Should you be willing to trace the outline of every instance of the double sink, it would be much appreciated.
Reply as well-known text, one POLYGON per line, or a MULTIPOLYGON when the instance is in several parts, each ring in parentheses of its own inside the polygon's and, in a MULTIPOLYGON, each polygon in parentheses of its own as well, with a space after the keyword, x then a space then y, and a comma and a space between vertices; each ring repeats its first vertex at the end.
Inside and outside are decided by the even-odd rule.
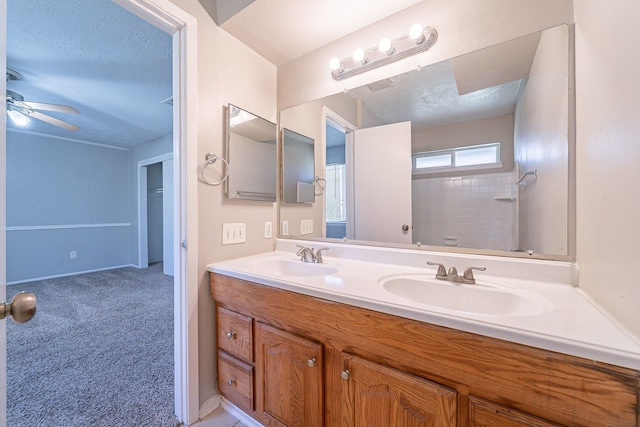
MULTIPOLYGON (((435 279, 435 269, 425 268, 425 272, 419 273, 385 275, 377 278, 377 286, 387 301, 394 300, 400 303, 404 301, 414 306, 418 305, 428 309, 487 316, 529 316, 541 314, 550 311, 553 307, 550 301, 539 295, 497 283, 478 279, 475 284, 464 284, 435 279)), ((304 262, 297 258, 281 256, 254 259, 249 265, 256 274, 294 281, 307 279, 310 283, 329 283, 343 280, 353 279, 357 272, 347 271, 337 262, 327 261, 321 264, 304 262)))

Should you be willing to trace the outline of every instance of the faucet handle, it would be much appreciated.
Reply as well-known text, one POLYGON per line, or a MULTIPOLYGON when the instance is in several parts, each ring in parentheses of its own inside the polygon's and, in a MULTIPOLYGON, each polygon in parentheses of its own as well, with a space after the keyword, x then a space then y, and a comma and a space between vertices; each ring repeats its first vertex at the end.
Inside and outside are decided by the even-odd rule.
POLYGON ((434 266, 438 266, 437 272, 436 275, 436 279, 446 278, 447 275, 445 266, 444 265, 440 263, 436 263, 427 261, 427 264, 430 265, 434 266))
POLYGON ((325 251, 330 249, 327 247, 323 247, 325 248, 320 248, 316 250, 315 257, 315 262, 318 263, 323 263, 323 259, 321 251, 325 251))
POLYGON ((473 270, 484 271, 487 269, 484 267, 473 267, 473 266, 465 269, 463 276, 463 279, 464 283, 471 284, 475 284, 476 282, 473 274, 473 270))
POLYGON ((299 248, 296 254, 301 257, 301 261, 306 262, 315 262, 315 256, 313 252, 313 249, 299 245, 295 245, 299 248))

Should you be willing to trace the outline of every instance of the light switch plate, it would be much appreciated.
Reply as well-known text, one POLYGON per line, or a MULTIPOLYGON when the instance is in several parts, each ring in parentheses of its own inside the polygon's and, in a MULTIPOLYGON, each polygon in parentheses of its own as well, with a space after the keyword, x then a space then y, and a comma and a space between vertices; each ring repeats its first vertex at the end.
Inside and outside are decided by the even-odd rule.
POLYGON ((288 221, 282 221, 282 233, 283 235, 287 235, 289 234, 288 221))
POLYGON ((264 223, 264 238, 267 239, 272 238, 273 236, 273 232, 272 228, 273 226, 272 222, 268 221, 264 223))
POLYGON ((246 223, 223 223, 223 228, 222 241, 222 245, 243 243, 246 242, 246 223))
POLYGON ((308 219, 306 220, 301 220, 300 227, 301 233, 299 234, 304 235, 312 234, 313 232, 313 221, 312 219, 308 219))

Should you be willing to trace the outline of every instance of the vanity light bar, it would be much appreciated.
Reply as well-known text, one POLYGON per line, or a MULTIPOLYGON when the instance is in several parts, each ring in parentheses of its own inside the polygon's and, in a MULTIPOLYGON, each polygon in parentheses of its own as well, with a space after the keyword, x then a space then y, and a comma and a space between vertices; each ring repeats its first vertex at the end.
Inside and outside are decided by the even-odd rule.
POLYGON ((382 39, 379 45, 368 50, 356 49, 353 56, 340 60, 336 58, 331 59, 330 64, 332 78, 338 81, 343 80, 370 70, 405 58, 428 50, 434 45, 438 37, 437 31, 433 28, 427 27, 423 30, 421 26, 415 24, 411 29, 409 34, 404 35, 392 40, 382 39))

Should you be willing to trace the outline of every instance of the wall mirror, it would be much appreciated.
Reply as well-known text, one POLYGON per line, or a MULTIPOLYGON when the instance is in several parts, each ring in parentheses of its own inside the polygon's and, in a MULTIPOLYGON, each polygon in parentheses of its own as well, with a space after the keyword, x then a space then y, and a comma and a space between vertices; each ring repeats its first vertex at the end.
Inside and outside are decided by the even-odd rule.
POLYGON ((276 202, 277 148, 277 125, 230 103, 227 108, 226 137, 226 147, 230 173, 227 181, 226 192, 229 199, 239 199, 276 202))
POLYGON ((289 222, 289 237, 301 237, 294 226, 302 217, 314 218, 314 234, 306 238, 324 238, 378 245, 422 247, 426 249, 548 259, 569 259, 573 225, 573 180, 574 114, 571 27, 563 25, 476 51, 397 76, 281 111, 280 126, 295 128, 315 139, 318 174, 326 179, 326 189, 309 211, 301 213, 280 205, 280 219, 289 222))
POLYGON ((282 201, 285 203, 312 203, 315 201, 314 182, 315 177, 314 148, 314 139, 298 133, 284 127, 282 134, 282 201))

